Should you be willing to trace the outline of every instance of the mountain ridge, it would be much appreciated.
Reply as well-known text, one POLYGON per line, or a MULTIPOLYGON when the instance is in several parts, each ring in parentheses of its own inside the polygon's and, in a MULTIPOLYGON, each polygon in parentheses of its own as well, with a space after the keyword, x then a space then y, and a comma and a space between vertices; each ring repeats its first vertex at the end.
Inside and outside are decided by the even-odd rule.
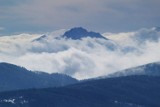
POLYGON ((15 65, 7 63, 0 63, 0 91, 18 90, 21 89, 37 88, 41 88, 54 87, 62 86, 78 82, 77 80, 69 76, 62 74, 57 74, 59 73, 54 74, 50 74, 43 72, 36 72, 30 71, 22 67, 15 65))
POLYGON ((160 76, 160 62, 153 62, 155 63, 150 63, 143 65, 135 67, 130 68, 120 71, 110 74, 107 76, 105 77, 115 77, 126 76, 137 75, 141 75, 156 76, 160 76))

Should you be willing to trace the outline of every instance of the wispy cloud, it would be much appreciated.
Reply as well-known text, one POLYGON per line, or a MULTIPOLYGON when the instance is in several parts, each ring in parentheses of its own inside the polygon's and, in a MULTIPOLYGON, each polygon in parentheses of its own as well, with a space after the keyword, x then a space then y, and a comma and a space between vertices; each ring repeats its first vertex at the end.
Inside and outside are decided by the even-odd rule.
POLYGON ((94 0, 69 0, 65 1, 53 0, 34 0, 12 1, 12 2, 8 0, 6 1, 2 0, 2 4, 3 4, 0 8, 0 15, 1 13, 0 19, 2 18, 4 19, 0 21, 0 24, 8 28, 9 28, 8 32, 10 31, 14 32, 15 31, 44 31, 62 28, 69 28, 75 26, 82 26, 95 30, 102 31, 102 32, 107 30, 110 31, 118 31, 116 32, 123 31, 134 30, 139 28, 144 27, 158 26, 160 15, 156 13, 158 13, 160 9, 160 5, 159 7, 160 1, 158 0, 146 0, 145 2, 141 0, 136 0, 132 1, 124 0, 115 1, 111 0, 100 0, 102 1, 94 0))

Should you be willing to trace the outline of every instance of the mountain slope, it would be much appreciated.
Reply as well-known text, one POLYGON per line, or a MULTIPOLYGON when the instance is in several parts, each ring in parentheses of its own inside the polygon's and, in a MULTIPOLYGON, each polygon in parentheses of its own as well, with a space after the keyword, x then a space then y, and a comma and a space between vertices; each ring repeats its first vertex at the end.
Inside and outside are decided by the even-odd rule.
POLYGON ((160 100, 160 77, 148 76, 127 76, 129 77, 124 77, 112 78, 96 80, 89 81, 69 86, 58 88, 38 89, 39 90, 32 89, 34 90, 28 90, 9 92, 0 93, 0 106, 7 107, 159 107, 160 105, 159 98, 160 100))
POLYGON ((109 75, 106 77, 117 77, 122 76, 137 75, 143 75, 156 76, 160 76, 160 62, 156 62, 158 63, 151 63, 144 65, 132 68, 127 69, 122 71, 119 71, 115 73, 109 75))
POLYGON ((16 90, 20 89, 37 88, 53 87, 58 86, 62 86, 74 83, 78 82, 77 81, 77 80, 66 75, 60 74, 49 74, 41 72, 32 72, 27 70, 27 69, 14 65, 6 63, 0 63, 0 91, 16 90))

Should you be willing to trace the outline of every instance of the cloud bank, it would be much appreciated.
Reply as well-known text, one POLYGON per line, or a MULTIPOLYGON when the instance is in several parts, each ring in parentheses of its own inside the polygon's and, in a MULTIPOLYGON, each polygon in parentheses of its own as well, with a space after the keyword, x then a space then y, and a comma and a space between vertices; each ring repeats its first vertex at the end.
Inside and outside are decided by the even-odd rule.
POLYGON ((43 35, 41 34, 24 34, 0 37, 0 62, 6 62, 16 64, 25 67, 30 70, 39 71, 43 71, 51 73, 59 72, 60 73, 64 73, 79 79, 83 79, 95 77, 105 75, 128 68, 146 64, 151 62, 155 62, 160 61, 160 32, 154 29, 143 29, 133 32, 113 34, 114 33, 108 33, 102 34, 111 40, 91 38, 84 38, 81 40, 63 39, 65 38, 58 39, 54 38, 63 34, 65 30, 62 30, 51 33, 46 34, 44 38, 36 40, 43 35))

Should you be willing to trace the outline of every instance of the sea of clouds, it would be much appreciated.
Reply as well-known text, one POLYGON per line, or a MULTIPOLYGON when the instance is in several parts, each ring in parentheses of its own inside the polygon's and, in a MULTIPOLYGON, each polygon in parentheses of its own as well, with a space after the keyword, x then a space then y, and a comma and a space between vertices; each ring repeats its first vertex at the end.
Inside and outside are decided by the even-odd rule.
POLYGON ((50 33, 44 34, 46 35, 40 34, 24 34, 5 36, 0 36, 0 62, 6 62, 18 65, 25 67, 30 70, 37 71, 44 71, 49 73, 53 73, 57 72, 60 73, 64 73, 74 77, 78 79, 84 79, 107 75, 124 69, 141 65, 153 62, 157 62, 160 61, 160 32, 155 28, 150 29, 141 29, 135 32, 119 33, 115 34, 111 33, 106 33, 102 35, 111 40, 92 38, 87 37, 80 40, 75 40, 63 38, 57 38, 65 32, 65 30, 61 30, 50 33))

